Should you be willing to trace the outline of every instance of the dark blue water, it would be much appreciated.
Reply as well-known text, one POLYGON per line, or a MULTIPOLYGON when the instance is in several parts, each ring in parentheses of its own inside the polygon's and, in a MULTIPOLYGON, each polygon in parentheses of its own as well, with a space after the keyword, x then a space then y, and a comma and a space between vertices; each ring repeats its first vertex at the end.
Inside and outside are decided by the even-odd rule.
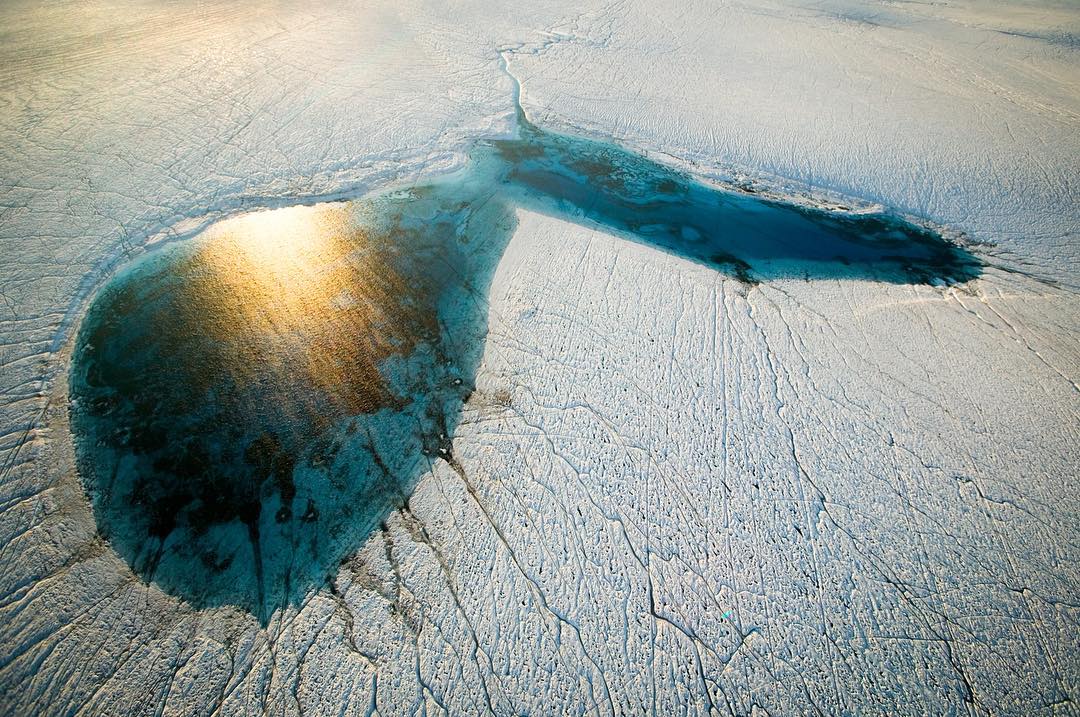
POLYGON ((230 604, 245 608, 263 620, 323 584, 393 510, 404 509, 413 485, 435 460, 454 462, 451 442, 461 409, 473 388, 487 327, 486 298, 493 272, 515 228, 515 206, 592 226, 699 261, 750 284, 790 276, 811 279, 844 277, 891 283, 962 282, 978 276, 981 265, 969 254, 925 230, 888 217, 837 215, 718 190, 613 145, 549 133, 524 122, 518 139, 480 144, 467 169, 429 184, 337 204, 274 210, 224 222, 193 239, 147 254, 120 272, 96 296, 80 328, 71 373, 71 413, 78 463, 101 533, 142 578, 199 606, 230 604))

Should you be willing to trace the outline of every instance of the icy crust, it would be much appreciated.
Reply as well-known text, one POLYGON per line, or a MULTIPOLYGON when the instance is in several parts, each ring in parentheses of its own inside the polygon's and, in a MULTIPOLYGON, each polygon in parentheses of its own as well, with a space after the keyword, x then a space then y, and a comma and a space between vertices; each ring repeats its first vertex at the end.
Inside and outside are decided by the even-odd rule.
POLYGON ((1076 175, 1075 7, 1064 4, 679 4, 622 4, 491 11, 490 7, 355 4, 307 14, 203 4, 229 20, 176 22, 185 5, 155 5, 119 13, 96 6, 3 6, 3 98, 0 102, 0 330, 2 334, 0 676, 3 712, 106 714, 358 714, 564 712, 736 713, 1071 714, 1078 699, 1076 428, 1077 385, 1076 175), (672 151, 707 175, 716 166, 880 203, 995 243, 1011 264, 1058 281, 1058 287, 994 269, 963 290, 794 280, 749 289, 712 271, 548 217, 525 215, 496 280, 485 367, 455 450, 468 481, 441 462, 416 488, 410 514, 394 514, 326 589, 262 629, 251 615, 227 607, 197 612, 134 579, 127 565, 99 540, 69 452, 65 383, 70 335, 85 299, 123 252, 188 216, 345 192, 423 169, 425 156, 453 157, 468 137, 506 130, 512 113, 496 50, 519 47, 512 63, 530 118, 654 153, 672 151))

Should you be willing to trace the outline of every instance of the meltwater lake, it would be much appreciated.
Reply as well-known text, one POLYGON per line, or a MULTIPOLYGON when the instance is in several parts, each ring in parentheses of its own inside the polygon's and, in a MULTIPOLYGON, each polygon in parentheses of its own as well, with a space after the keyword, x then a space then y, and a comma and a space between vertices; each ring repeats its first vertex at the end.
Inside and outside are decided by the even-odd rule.
POLYGON ((277 608, 296 602, 326 582, 391 512, 403 506, 418 479, 438 460, 453 461, 452 440, 463 404, 472 392, 488 326, 487 292, 496 266, 515 229, 515 208, 520 207, 584 224, 697 261, 748 284, 790 277, 811 280, 842 278, 898 283, 960 283, 978 276, 982 266, 972 255, 929 231, 890 217, 832 213, 718 189, 611 144, 551 133, 521 120, 518 138, 478 143, 465 170, 420 185, 394 189, 350 201, 256 212, 220 222, 194 238, 150 251, 124 268, 97 293, 79 329, 70 374, 71 418, 80 473, 101 533, 141 578, 198 606, 236 605, 266 622, 277 608))

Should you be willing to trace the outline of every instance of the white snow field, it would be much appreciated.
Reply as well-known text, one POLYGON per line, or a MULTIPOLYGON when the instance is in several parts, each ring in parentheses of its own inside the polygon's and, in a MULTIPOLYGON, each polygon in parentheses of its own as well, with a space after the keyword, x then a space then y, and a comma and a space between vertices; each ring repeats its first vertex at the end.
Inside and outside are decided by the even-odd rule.
POLYGON ((792 714, 1059 715, 1080 713, 1080 163, 1080 11, 1074 3, 760 2, 426 2, 37 2, 9 0, 0 7, 0 690, 2 715, 792 714), (514 131, 514 95, 536 125, 609 140, 708 178, 799 198, 910 215, 970 244, 987 265, 981 277, 957 286, 910 286, 858 280, 772 280, 754 285, 614 236, 525 210, 492 285, 485 357, 453 443, 460 473, 441 461, 327 586, 263 624, 238 608, 196 609, 140 580, 100 536, 74 463, 66 396, 71 343, 91 296, 130 255, 243 210, 347 195, 459 167, 472 141, 514 131))

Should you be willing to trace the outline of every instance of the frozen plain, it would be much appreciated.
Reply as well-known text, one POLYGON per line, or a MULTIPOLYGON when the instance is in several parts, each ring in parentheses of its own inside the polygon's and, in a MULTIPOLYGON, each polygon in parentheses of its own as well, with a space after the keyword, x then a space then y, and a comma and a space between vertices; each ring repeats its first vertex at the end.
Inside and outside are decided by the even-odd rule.
POLYGON ((31 6, 10 2, 1 11, 0 178, 2 408, 0 703, 8 714, 365 714, 435 713, 1036 714, 1075 714, 1080 657, 1077 486, 1077 251, 1080 102, 1077 11, 1066 4, 687 3, 667 10, 636 2, 495 12, 489 4, 398 3, 248 10, 225 4, 31 6), (245 209, 348 194, 457 167, 471 141, 513 129, 515 82, 523 108, 536 124, 611 140, 719 180, 823 201, 877 205, 922 218, 981 247, 984 275, 961 287, 894 286, 863 281, 775 281, 751 287, 713 270, 582 227, 524 211, 491 290, 486 354, 453 449, 470 482, 440 463, 415 489, 408 512, 394 515, 327 588, 262 627, 243 611, 194 610, 139 580, 100 539, 73 465, 65 392, 69 344, 91 294, 130 252, 245 209))

